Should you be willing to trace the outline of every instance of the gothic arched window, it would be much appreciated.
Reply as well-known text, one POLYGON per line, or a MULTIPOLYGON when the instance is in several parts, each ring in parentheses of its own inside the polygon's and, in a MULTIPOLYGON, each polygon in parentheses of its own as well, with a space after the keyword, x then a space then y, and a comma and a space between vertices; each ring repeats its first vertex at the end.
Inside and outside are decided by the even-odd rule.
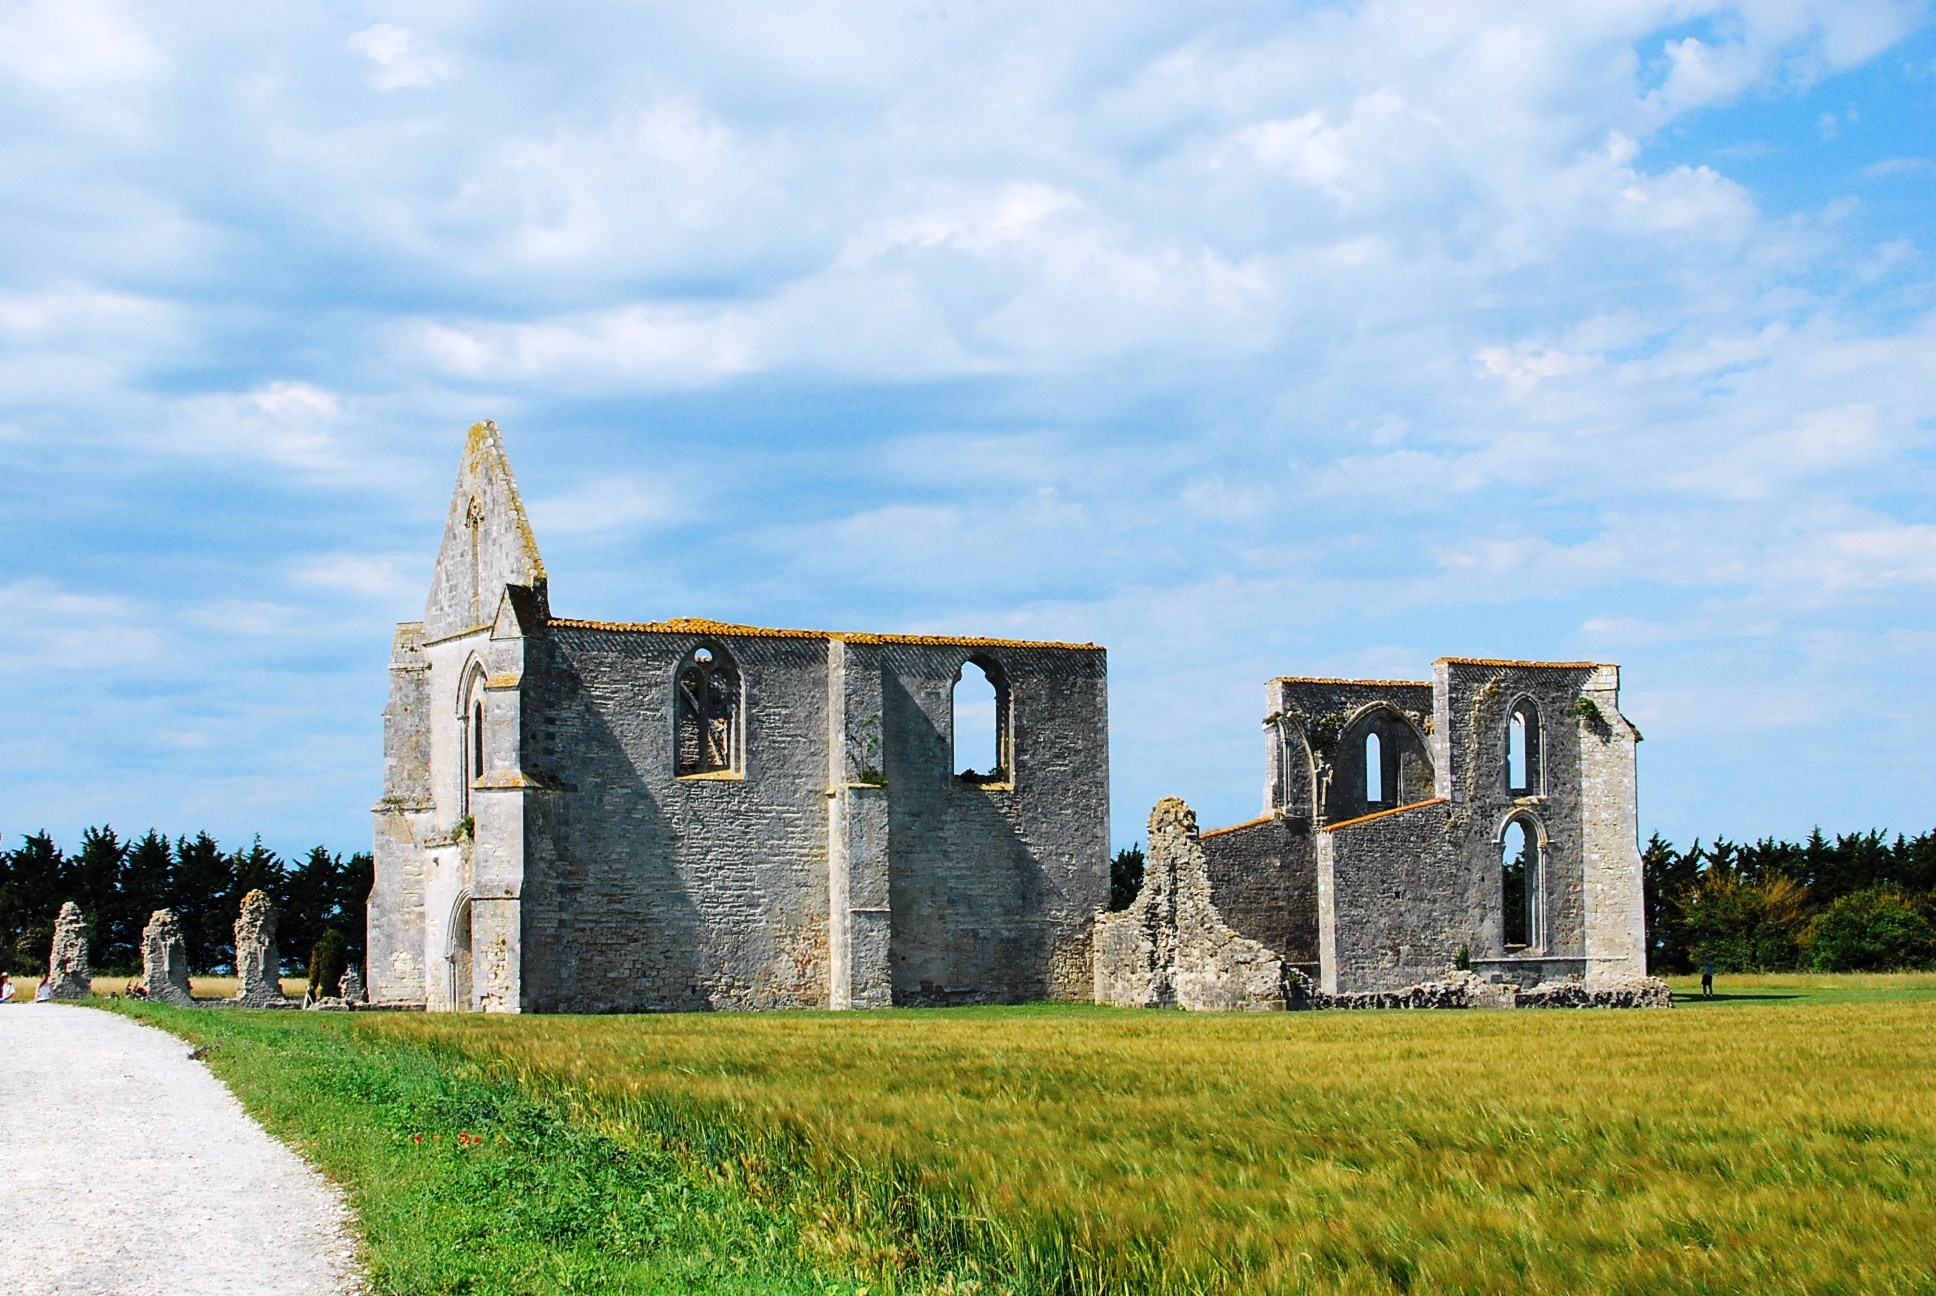
POLYGON ((1013 781, 1007 720, 1008 696, 1005 678, 999 665, 990 659, 974 658, 963 663, 952 691, 953 764, 959 780, 984 785, 1004 785, 1013 781))
POLYGON ((1507 733, 1507 792, 1517 795, 1537 795, 1541 790, 1541 737, 1539 711, 1531 699, 1522 697, 1511 709, 1507 733))
POLYGON ((459 761, 460 783, 459 794, 460 816, 472 815, 472 793, 474 785, 484 774, 485 752, 485 734, 483 692, 483 675, 480 669, 472 668, 459 710, 459 761))
POLYGON ((1509 949, 1538 948, 1543 942, 1543 885, 1541 852, 1537 824, 1524 815, 1517 815, 1506 824, 1501 840, 1502 942, 1509 949))
POLYGON ((741 684, 739 673, 724 649, 703 645, 691 651, 676 676, 675 727, 675 773, 680 776, 740 772, 742 759, 741 684))

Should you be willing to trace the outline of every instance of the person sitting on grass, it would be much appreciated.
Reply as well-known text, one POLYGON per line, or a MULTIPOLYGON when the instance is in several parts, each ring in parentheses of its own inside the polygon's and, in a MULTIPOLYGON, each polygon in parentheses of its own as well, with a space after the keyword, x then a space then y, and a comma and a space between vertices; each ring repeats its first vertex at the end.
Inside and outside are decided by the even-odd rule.
POLYGON ((43 977, 36 989, 34 999, 35 1003, 48 1002, 51 998, 51 980, 43 977))
POLYGON ((8 974, 0 971, 0 1004, 11 1003, 16 997, 17 991, 8 974))

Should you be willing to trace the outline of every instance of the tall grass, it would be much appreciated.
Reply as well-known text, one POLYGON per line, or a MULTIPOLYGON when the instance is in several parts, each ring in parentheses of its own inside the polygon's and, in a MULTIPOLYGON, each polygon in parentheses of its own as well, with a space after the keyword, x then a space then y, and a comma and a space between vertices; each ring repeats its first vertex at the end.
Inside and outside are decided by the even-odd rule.
POLYGON ((422 1043, 510 1078, 627 1146, 673 1148, 798 1220, 800 1244, 817 1263, 867 1273, 890 1289, 976 1282, 1041 1292, 1936 1291, 1936 976, 1723 978, 1724 999, 1663 1012, 1357 1013, 1216 1016, 1071 1008, 600 1018, 399 1017, 358 1020, 358 1033, 422 1043))

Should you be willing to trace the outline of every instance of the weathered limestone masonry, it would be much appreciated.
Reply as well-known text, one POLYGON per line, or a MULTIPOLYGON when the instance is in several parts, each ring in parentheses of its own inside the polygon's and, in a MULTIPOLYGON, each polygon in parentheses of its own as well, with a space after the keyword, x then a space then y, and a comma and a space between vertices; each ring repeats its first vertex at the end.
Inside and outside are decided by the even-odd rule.
POLYGON ((547 576, 494 424, 473 427, 456 482, 424 619, 397 628, 385 725, 385 789, 374 815, 376 876, 369 911, 369 986, 372 1003, 500 1012, 871 1006, 1089 998, 1092 988, 1091 922, 1108 894, 1106 657, 1099 647, 990 639, 781 630, 692 619, 613 624, 552 616, 547 576), (997 770, 957 777, 953 757, 953 689, 971 664, 995 684, 997 770))
POLYGON ((188 956, 177 918, 171 910, 161 909, 153 912, 142 936, 143 972, 142 984, 150 1001, 193 1006, 188 977, 188 956))
POLYGON ((58 915, 51 948, 47 982, 49 997, 55 999, 84 999, 91 995, 91 987, 85 921, 81 910, 74 901, 64 903, 58 915))
POLYGON ((1150 816, 1144 881, 1136 899, 1125 912, 1100 914, 1096 920, 1095 1001, 1123 1007, 1179 1007, 1192 1010, 1284 1009, 1284 962, 1262 943, 1242 937, 1225 924, 1211 898, 1211 883, 1194 813, 1181 799, 1160 800, 1150 816))
POLYGON ((286 1007, 290 1002, 282 993, 279 978, 280 963, 276 940, 277 914, 268 896, 260 889, 251 891, 244 897, 235 927, 235 965, 239 983, 233 1003, 241 1007, 286 1007))
POLYGON ((1597 1002, 1656 1002, 1662 991, 1644 978, 1644 928, 1634 769, 1636 732, 1619 712, 1617 666, 1447 658, 1436 662, 1432 682, 1281 678, 1270 683, 1265 817, 1201 837, 1213 905, 1230 928, 1283 956, 1290 971, 1315 974, 1318 989, 1340 1006, 1349 995, 1463 996, 1449 971, 1462 964, 1490 984, 1527 988, 1522 1004, 1583 1001, 1551 987, 1582 983, 1607 989, 1597 1002))

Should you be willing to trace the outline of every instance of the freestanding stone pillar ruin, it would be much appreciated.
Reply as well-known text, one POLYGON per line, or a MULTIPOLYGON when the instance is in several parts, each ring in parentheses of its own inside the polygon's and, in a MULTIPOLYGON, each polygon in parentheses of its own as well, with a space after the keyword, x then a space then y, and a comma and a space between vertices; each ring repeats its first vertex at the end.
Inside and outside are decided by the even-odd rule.
POLYGON ((69 901, 62 906, 58 916, 51 950, 47 983, 50 999, 83 999, 91 996, 91 989, 85 921, 77 903, 69 901))
POLYGON ((149 1000, 191 1007, 193 1003, 189 988, 187 951, 176 916, 169 909, 161 909, 154 911, 142 935, 143 983, 149 1000))
POLYGON ((1142 890, 1127 911, 1098 915, 1095 926, 1095 1001, 1130 1007, 1173 1006, 1195 1010, 1284 1008, 1283 963, 1270 949, 1233 931, 1221 918, 1212 900, 1206 860, 1194 812, 1178 798, 1160 800, 1149 817, 1149 848, 1142 890))
POLYGON ((237 1006, 250 1007, 284 1006, 288 1002, 281 990, 279 978, 279 956, 276 940, 277 914, 267 894, 257 888, 244 897, 235 930, 236 968, 239 983, 235 999, 237 1006))

